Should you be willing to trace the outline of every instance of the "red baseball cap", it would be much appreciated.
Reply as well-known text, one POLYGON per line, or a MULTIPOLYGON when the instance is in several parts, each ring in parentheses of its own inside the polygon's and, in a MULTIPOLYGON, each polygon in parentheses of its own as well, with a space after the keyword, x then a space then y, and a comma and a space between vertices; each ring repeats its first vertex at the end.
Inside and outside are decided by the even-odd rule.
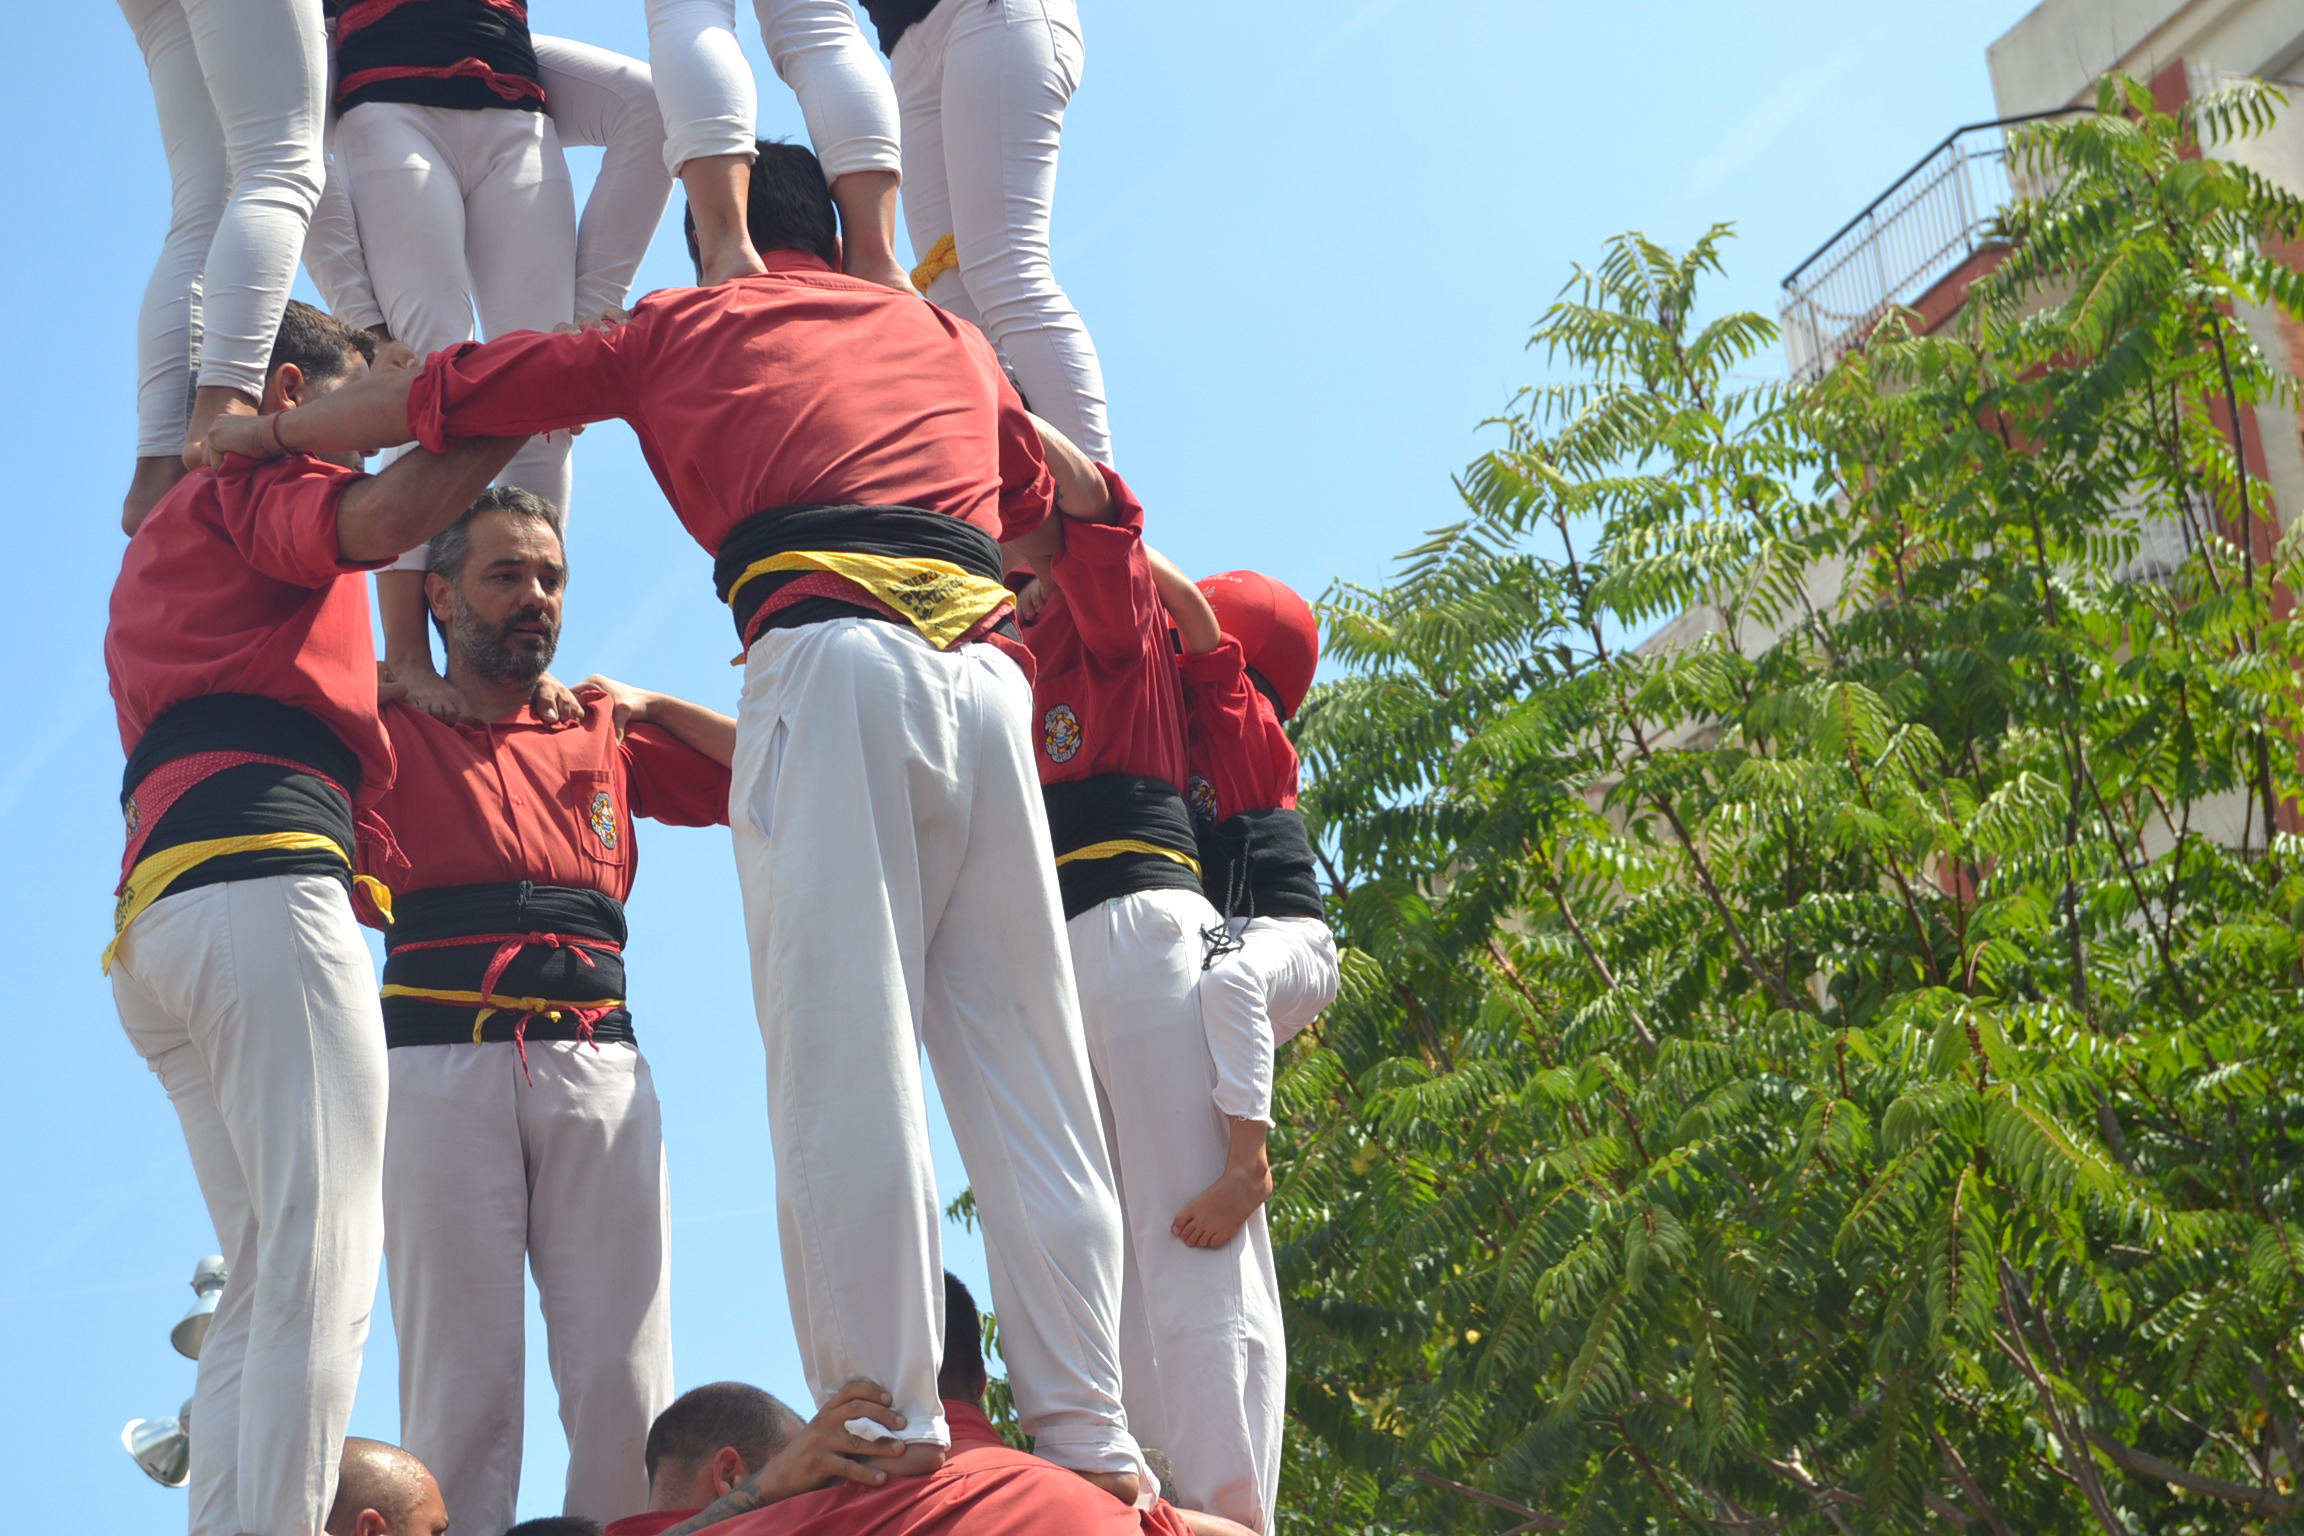
POLYGON ((1197 583, 1217 614, 1222 631, 1240 643, 1248 664, 1280 694, 1283 718, 1294 715, 1312 684, 1320 653, 1319 629, 1313 612, 1304 599, 1286 585, 1261 573, 1243 570, 1215 574, 1197 583))

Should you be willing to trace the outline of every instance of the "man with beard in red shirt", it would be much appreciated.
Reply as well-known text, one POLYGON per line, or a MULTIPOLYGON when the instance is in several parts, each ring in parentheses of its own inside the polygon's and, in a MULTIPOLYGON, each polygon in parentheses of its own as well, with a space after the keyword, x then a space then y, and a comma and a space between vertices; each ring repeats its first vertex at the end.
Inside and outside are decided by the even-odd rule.
POLYGON ((701 706, 594 677, 579 690, 573 716, 539 719, 530 697, 555 652, 568 573, 558 509, 528 491, 497 486, 434 539, 427 598, 447 649, 446 677, 466 698, 472 718, 442 719, 404 701, 383 708, 400 771, 375 810, 390 834, 362 840, 362 867, 397 893, 381 993, 392 1083, 384 1175, 387 1255, 399 1352, 403 1443, 433 1470, 459 1519, 485 1532, 511 1524, 521 1471, 526 1268, 533 1267, 569 1449, 565 1513, 607 1520, 638 1506, 645 1494, 639 1455, 653 1417, 671 1400, 669 1216, 660 1108, 626 998, 624 906, 637 869, 636 817, 689 826, 725 824, 735 721, 701 706))

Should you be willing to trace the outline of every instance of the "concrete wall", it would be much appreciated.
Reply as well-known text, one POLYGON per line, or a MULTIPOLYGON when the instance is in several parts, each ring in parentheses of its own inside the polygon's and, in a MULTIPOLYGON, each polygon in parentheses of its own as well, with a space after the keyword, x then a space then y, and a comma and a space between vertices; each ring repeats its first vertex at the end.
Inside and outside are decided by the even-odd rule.
POLYGON ((2091 100, 2097 77, 2115 68, 2147 81, 2178 59, 2236 74, 2286 79, 2304 71, 2304 7, 2295 0, 2044 0, 1986 51, 1997 104, 2005 117, 2091 100))

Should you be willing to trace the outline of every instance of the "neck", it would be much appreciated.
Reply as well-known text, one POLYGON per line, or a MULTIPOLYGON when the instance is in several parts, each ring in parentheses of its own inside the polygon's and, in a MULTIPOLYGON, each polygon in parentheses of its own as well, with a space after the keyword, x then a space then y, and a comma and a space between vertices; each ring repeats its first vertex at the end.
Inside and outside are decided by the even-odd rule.
POLYGON ((451 654, 445 680, 461 691, 474 714, 485 721, 494 722, 514 713, 529 701, 534 691, 534 683, 494 682, 484 677, 461 656, 451 654))

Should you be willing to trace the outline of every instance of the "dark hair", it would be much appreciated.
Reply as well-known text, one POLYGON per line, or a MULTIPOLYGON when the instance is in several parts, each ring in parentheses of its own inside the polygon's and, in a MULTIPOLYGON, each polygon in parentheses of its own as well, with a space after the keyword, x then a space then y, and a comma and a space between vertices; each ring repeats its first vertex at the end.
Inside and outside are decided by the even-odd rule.
POLYGON ((646 1473, 652 1485, 662 1462, 698 1463, 728 1446, 736 1450, 750 1470, 757 1470, 806 1424, 794 1410, 764 1390, 744 1383, 725 1381, 698 1386, 678 1398, 656 1418, 647 1436, 644 1455, 646 1473))
POLYGON ((428 569, 454 583, 459 581, 469 554, 470 526, 480 515, 501 511, 529 517, 545 523, 564 545, 564 515, 547 500, 519 487, 500 485, 485 490, 454 522, 431 539, 428 569))
POLYGON ((943 1274, 945 1295, 944 1346, 937 1382, 939 1397, 973 1403, 981 1401, 987 1384, 981 1316, 967 1287, 948 1270, 943 1274))
POLYGON ((284 364, 295 364, 308 382, 317 385, 331 382, 345 373, 354 354, 372 363, 377 342, 373 335, 300 301, 291 300, 287 303, 267 365, 267 378, 284 364))
POLYGON ((502 1536, 602 1536, 603 1528, 598 1522, 584 1517, 562 1515, 541 1517, 521 1522, 505 1531, 502 1536))
MULTIPOLYGON (((804 146, 761 139, 751 170, 746 222, 751 241, 759 253, 788 248, 815 255, 829 264, 837 264, 838 218, 826 179, 816 155, 804 146)), ((702 260, 692 211, 684 211, 683 226, 691 261, 702 260)))

